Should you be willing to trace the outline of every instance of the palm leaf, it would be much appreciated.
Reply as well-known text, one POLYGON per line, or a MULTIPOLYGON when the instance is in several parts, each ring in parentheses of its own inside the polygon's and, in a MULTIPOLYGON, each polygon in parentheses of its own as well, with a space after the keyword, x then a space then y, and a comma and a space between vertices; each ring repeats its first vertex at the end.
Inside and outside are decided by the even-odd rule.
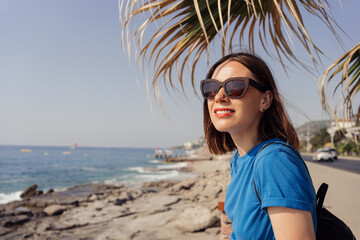
POLYGON ((324 109, 329 112, 330 107, 327 100, 326 91, 326 85, 334 79, 341 72, 341 76, 339 82, 335 87, 334 94, 338 91, 341 91, 341 98, 337 103, 334 112, 335 117, 336 121, 339 117, 337 116, 342 116, 346 119, 350 120, 354 120, 354 115, 357 124, 359 123, 360 115, 360 106, 352 106, 353 100, 358 93, 360 89, 360 43, 356 45, 340 58, 327 69, 319 80, 318 84, 320 93, 321 101, 324 109), (357 113, 354 113, 354 107, 357 108, 357 113), (339 109, 341 111, 339 114, 339 109))
POLYGON ((158 86, 157 82, 161 80, 175 89, 172 70, 176 68, 177 78, 182 88, 185 66, 190 65, 191 83, 196 95, 194 74, 195 68, 202 56, 206 56, 209 61, 210 43, 216 39, 220 39, 222 53, 231 52, 234 46, 242 46, 246 44, 252 53, 255 49, 255 40, 259 39, 262 47, 268 54, 276 58, 285 67, 284 59, 297 66, 299 65, 310 71, 310 66, 297 58, 293 51, 293 41, 297 40, 308 55, 312 66, 317 64, 316 60, 322 53, 311 39, 305 27, 300 8, 319 18, 336 34, 332 25, 333 19, 329 11, 327 0, 238 0, 234 1, 228 0, 152 0, 148 1, 128 0, 119 0, 119 9, 122 26, 122 37, 125 33, 127 37, 123 42, 128 48, 128 54, 130 54, 131 43, 134 38, 140 46, 140 53, 135 57, 143 63, 154 66, 153 86, 158 86), (130 24, 137 15, 145 15, 146 19, 140 27, 132 31, 130 24), (143 45, 146 30, 153 31, 143 45), (269 52, 269 45, 273 46, 275 53, 269 52), (155 25, 158 24, 157 31, 153 30, 155 25), (248 36, 246 41, 244 36, 248 36))

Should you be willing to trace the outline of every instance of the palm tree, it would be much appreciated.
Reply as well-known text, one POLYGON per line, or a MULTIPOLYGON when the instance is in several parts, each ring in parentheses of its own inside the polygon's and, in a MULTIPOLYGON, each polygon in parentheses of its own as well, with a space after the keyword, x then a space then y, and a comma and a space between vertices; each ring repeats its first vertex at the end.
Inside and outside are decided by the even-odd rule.
MULTIPOLYGON (((299 65, 312 73, 312 66, 317 67, 317 60, 322 53, 320 49, 314 44, 308 33, 304 24, 302 12, 305 11, 318 18, 330 29, 335 36, 339 39, 333 26, 335 22, 330 12, 328 0, 221 0, 152 0, 148 1, 128 0, 119 0, 120 17, 123 27, 123 35, 127 35, 128 51, 130 55, 130 43, 137 40, 140 50, 136 57, 154 65, 153 87, 156 88, 159 80, 163 80, 165 84, 169 84, 174 89, 173 74, 176 74, 180 84, 183 88, 184 70, 186 66, 190 65, 191 82, 196 95, 194 73, 197 64, 204 54, 209 60, 210 48, 210 43, 220 39, 223 56, 226 52, 231 52, 234 46, 246 43, 252 53, 255 49, 255 40, 259 40, 266 53, 279 61, 286 71, 285 60, 295 65, 299 65), (305 51, 309 57, 311 64, 306 64, 295 55, 292 50, 293 40, 297 42, 305 51), (146 18, 141 26, 132 31, 130 25, 134 18, 142 14, 146 18), (148 40, 144 39, 145 31, 154 29, 160 22, 160 25, 148 40), (275 52, 270 52, 271 47, 275 52)), ((359 88, 359 80, 354 81, 355 91, 344 91, 353 95, 357 93, 359 88)), ((355 57, 354 66, 359 66, 359 57, 355 57)), ((325 95, 321 95, 325 106, 327 105, 325 95)), ((351 103, 351 97, 346 97, 347 103, 351 103)), ((358 79, 359 74, 353 74, 354 79, 358 79)))
POLYGON ((357 113, 354 113, 352 102, 358 93, 360 88, 360 43, 358 43, 334 63, 325 71, 323 75, 319 80, 318 85, 320 92, 320 96, 323 108, 329 112, 329 108, 325 90, 326 88, 326 84, 335 78, 335 76, 341 73, 341 76, 339 82, 335 88, 334 93, 342 87, 344 88, 341 92, 341 97, 338 101, 334 109, 334 114, 335 120, 338 120, 339 115, 349 120, 353 120, 355 115, 355 121, 358 125, 360 118, 360 106, 358 106, 357 113), (342 113, 338 114, 339 109, 342 109, 342 113))

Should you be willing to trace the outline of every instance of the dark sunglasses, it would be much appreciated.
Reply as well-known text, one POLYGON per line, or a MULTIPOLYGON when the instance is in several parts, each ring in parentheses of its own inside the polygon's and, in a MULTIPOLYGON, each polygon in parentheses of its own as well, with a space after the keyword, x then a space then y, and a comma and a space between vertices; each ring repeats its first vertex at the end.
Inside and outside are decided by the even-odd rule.
POLYGON ((202 96, 206 99, 213 99, 219 91, 221 87, 223 87, 225 91, 226 96, 230 98, 242 98, 245 94, 249 86, 250 85, 254 87, 260 91, 264 93, 267 89, 259 84, 255 81, 249 78, 241 77, 233 77, 235 78, 230 78, 222 82, 219 81, 215 79, 208 79, 202 80, 200 84, 202 96))

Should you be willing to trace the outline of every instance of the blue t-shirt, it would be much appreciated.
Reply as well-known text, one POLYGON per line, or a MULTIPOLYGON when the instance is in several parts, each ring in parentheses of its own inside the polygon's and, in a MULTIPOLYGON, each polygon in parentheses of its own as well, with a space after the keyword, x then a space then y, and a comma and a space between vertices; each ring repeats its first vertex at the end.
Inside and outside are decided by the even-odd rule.
POLYGON ((232 223, 233 232, 229 238, 233 240, 260 240, 275 239, 270 220, 265 208, 273 206, 292 208, 311 212, 314 228, 316 233, 316 196, 314 188, 306 166, 302 159, 290 148, 281 144, 272 144, 266 147, 257 154, 260 149, 266 144, 272 142, 285 142, 279 139, 273 139, 259 144, 252 149, 245 155, 240 157, 237 150, 235 151, 231 161, 231 181, 227 188, 225 203, 225 211, 232 223), (261 202, 257 197, 254 186, 254 179, 261 202))

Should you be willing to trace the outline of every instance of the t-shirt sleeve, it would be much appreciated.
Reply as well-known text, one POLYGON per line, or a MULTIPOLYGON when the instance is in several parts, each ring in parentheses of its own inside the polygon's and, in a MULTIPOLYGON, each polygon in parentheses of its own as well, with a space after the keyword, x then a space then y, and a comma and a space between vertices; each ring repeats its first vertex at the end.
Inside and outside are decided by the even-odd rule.
POLYGON ((280 146, 276 146, 271 149, 264 149, 263 152, 255 162, 254 178, 256 186, 261 202, 261 207, 262 209, 273 206, 293 208, 301 210, 312 211, 314 207, 313 203, 315 197, 315 193, 312 182, 305 165, 302 159, 299 158, 296 153, 286 147, 280 146))

